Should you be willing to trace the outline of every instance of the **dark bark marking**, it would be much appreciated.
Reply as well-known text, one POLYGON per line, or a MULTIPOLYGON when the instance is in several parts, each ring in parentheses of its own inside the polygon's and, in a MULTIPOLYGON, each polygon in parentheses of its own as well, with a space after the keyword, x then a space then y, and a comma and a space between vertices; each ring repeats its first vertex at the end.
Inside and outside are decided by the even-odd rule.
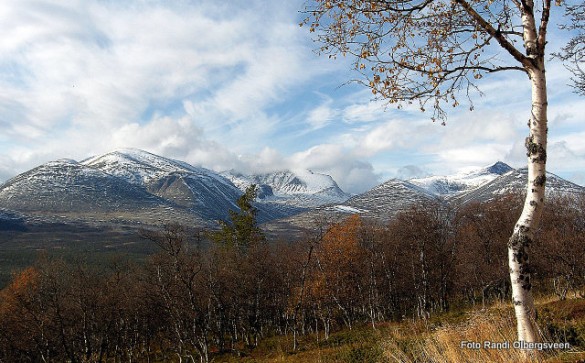
POLYGON ((522 226, 519 226, 519 233, 522 234, 528 233, 530 229, 530 227, 524 225, 520 225, 522 226))
POLYGON ((538 146, 537 144, 533 142, 533 136, 529 136, 531 137, 527 137, 525 141, 525 146, 527 150, 527 154, 525 154, 529 157, 532 155, 536 154, 537 150, 538 150, 538 146))
POLYGON ((533 162, 542 163, 546 162, 547 158, 547 153, 544 147, 540 144, 538 144, 537 150, 536 157, 532 159, 533 162))
POLYGON ((535 137, 531 136, 526 138, 525 142, 525 146, 527 150, 527 157, 533 157, 531 162, 542 163, 546 162, 547 157, 547 153, 545 149, 542 144, 533 142, 534 138, 535 137))
POLYGON ((533 183, 534 186, 538 187, 542 187, 545 185, 546 179, 546 175, 541 175, 536 177, 533 183))

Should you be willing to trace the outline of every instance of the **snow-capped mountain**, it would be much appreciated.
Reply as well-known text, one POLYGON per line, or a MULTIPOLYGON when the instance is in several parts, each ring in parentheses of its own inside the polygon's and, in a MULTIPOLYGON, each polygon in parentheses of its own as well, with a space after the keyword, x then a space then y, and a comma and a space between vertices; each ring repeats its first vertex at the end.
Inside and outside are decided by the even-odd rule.
POLYGON ((126 180, 68 159, 49 162, 17 176, 0 186, 0 204, 4 207, 42 219, 95 219, 154 220, 166 214, 170 217, 176 217, 171 203, 126 180))
MULTIPOLYGON (((217 226, 216 220, 227 219, 229 210, 237 210, 236 201, 246 187, 252 184, 258 185, 260 192, 256 203, 260 222, 270 222, 266 227, 273 230, 284 230, 314 227, 326 221, 335 221, 355 213, 384 222, 413 205, 427 205, 431 203, 464 203, 489 200, 510 192, 523 192, 527 182, 526 169, 515 170, 500 161, 488 167, 450 176, 420 178, 407 181, 391 179, 364 193, 351 197, 342 191, 330 176, 309 171, 285 171, 268 174, 244 175, 233 171, 219 174, 210 170, 135 149, 123 149, 81 161, 63 159, 47 163, 19 175, 0 185, 0 230, 24 230, 29 222, 58 222, 79 221, 97 224, 103 223, 130 224, 158 224, 166 222, 177 222, 192 226, 217 226)), ((582 194, 585 189, 549 173, 547 179, 547 193, 582 194)))
POLYGON ((263 202, 281 204, 295 205, 299 207, 314 207, 326 204, 339 203, 347 200, 350 196, 342 191, 332 177, 328 175, 313 172, 309 170, 293 171, 283 171, 266 174, 246 175, 232 171, 222 173, 224 176, 232 181, 234 185, 243 190, 252 184, 258 185, 259 191, 259 197, 263 202))
POLYGON ((448 176, 433 176, 422 178, 411 179, 408 181, 422 188, 433 194, 440 196, 447 197, 462 193, 477 188, 490 182, 514 169, 505 163, 498 161, 495 164, 485 167, 455 174, 448 176))
MULTIPOLYGON (((414 205, 423 206, 433 203, 459 205, 475 201, 483 202, 503 196, 510 193, 523 193, 526 187, 527 179, 527 173, 526 168, 516 170, 500 161, 490 166, 450 176, 444 176, 413 179, 406 181, 395 179, 389 180, 361 194, 352 197, 343 203, 337 203, 312 209, 308 211, 269 224, 270 228, 281 230, 288 228, 294 230, 315 229, 327 223, 338 221, 352 214, 356 214, 382 222, 386 222, 398 213, 407 209, 414 205)), ((547 173, 547 195, 559 194, 568 195, 585 195, 585 188, 563 179, 551 173, 547 173)))
POLYGON ((127 148, 125 149, 119 149, 103 155, 89 158, 82 161, 80 163, 89 167, 100 170, 111 175, 126 179, 128 182, 139 185, 145 185, 154 180, 169 174, 184 174, 197 175, 203 178, 207 178, 214 179, 223 184, 230 184, 227 180, 216 173, 210 170, 200 167, 196 167, 184 162, 159 156, 142 150, 127 148))
POLYGON ((120 149, 103 155, 84 160, 80 163, 92 169, 98 170, 141 188, 147 192, 162 199, 176 207, 192 211, 204 219, 213 220, 226 219, 228 209, 237 210, 235 202, 241 193, 229 180, 208 169, 193 166, 187 163, 163 157, 139 149, 120 149))
MULTIPOLYGON (((0 205, 5 208, 24 213, 37 220, 69 220, 110 221, 136 223, 158 223, 172 221, 190 224, 215 224, 217 220, 228 218, 228 210, 238 210, 235 202, 242 193, 229 179, 208 169, 193 166, 183 162, 159 156, 138 149, 122 149, 78 162, 74 160, 64 159, 47 163, 15 177, 0 186, 0 205)), ((294 198, 275 197, 261 199, 257 206, 260 220, 266 221, 287 216, 308 209, 301 201, 305 198, 315 205, 325 203, 326 197, 333 198, 335 190, 330 193, 327 188, 333 187, 338 189, 337 185, 329 176, 314 175, 310 174, 302 180, 291 176, 287 183, 273 184, 278 194, 294 193, 294 198), (294 185, 293 181, 298 181, 298 190, 285 189, 294 185)), ((262 185, 267 188, 272 192, 272 186, 262 185)))
POLYGON ((431 203, 444 203, 443 199, 412 183, 396 179, 391 179, 379 185, 364 193, 354 196, 342 203, 335 203, 315 208, 305 212, 294 215, 285 219, 269 223, 269 228, 277 230, 285 229, 287 225, 293 230, 313 229, 321 227, 325 224, 336 222, 353 214, 359 214, 364 217, 384 223, 398 213, 408 209, 414 205, 427 205, 431 203))
MULTIPOLYGON (((451 196, 448 200, 452 203, 459 203, 464 204, 473 201, 483 202, 495 199, 504 195, 512 193, 524 193, 526 188, 528 177, 527 167, 519 169, 513 169, 499 177, 474 189, 472 189, 460 194, 451 196)), ((564 179, 552 173, 547 173, 546 184, 546 193, 547 197, 558 195, 579 195, 585 193, 585 188, 564 179)))
POLYGON ((344 212, 346 207, 360 210, 362 214, 369 215, 377 219, 386 220, 398 213, 409 208, 413 205, 424 205, 432 202, 437 203, 441 203, 441 199, 424 189, 410 182, 396 179, 391 179, 377 186, 366 192, 351 198, 341 205, 333 206, 334 209, 344 212))

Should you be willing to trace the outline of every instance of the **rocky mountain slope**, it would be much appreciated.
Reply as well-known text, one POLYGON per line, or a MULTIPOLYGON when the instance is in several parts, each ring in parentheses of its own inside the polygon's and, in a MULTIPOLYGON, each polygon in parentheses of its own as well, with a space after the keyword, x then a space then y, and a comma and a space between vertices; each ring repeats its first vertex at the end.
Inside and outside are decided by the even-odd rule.
MULTIPOLYGON (((528 174, 525 167, 520 169, 514 169, 489 182, 460 194, 452 195, 447 199, 450 203, 457 203, 464 204, 473 201, 485 202, 502 196, 511 193, 523 193, 526 187, 528 174)), ((547 173, 546 188, 547 197, 551 197, 557 195, 579 195, 585 193, 585 188, 564 179, 552 173, 547 173)))
MULTIPOLYGON (((284 230, 288 228, 298 231, 317 228, 325 224, 338 221, 352 214, 359 214, 365 217, 384 223, 398 213, 407 209, 414 205, 425 206, 431 203, 459 205, 474 201, 485 202, 509 193, 523 193, 527 182, 527 169, 514 169, 501 161, 489 166, 449 176, 436 176, 405 181, 396 179, 389 180, 364 193, 354 196, 342 203, 334 203, 326 206, 322 206, 284 219, 268 223, 268 227, 275 230, 284 230)), ((585 194, 585 188, 563 179, 548 172, 547 183, 547 195, 580 195, 585 194)))
POLYGON ((396 179, 391 179, 379 185, 364 193, 354 196, 342 203, 335 203, 318 207, 290 217, 268 223, 266 228, 277 230, 284 230, 288 228, 298 233, 303 230, 319 228, 330 223, 339 221, 353 214, 359 214, 364 217, 384 223, 398 213, 407 209, 414 205, 426 205, 430 203, 445 203, 442 198, 424 189, 409 182, 396 179))
MULTIPOLYGON (((183 162, 162 157, 141 150, 131 149, 122 149, 78 162, 66 159, 49 162, 15 177, 0 186, 0 207, 26 214, 29 221, 82 221, 95 223, 110 222, 118 223, 157 224, 173 221, 193 225, 216 225, 216 220, 228 218, 228 210, 238 210, 235 202, 242 192, 230 179, 208 169, 193 166, 183 162)), ((307 177, 300 177, 284 171, 280 179, 277 174, 271 176, 251 177, 250 181, 258 184, 268 193, 258 202, 259 220, 265 221, 288 216, 331 201, 347 197, 329 176, 307 172, 307 177)), ((239 186, 245 188, 243 181, 239 186)))
POLYGON ((195 214, 205 220, 226 219, 228 209, 237 209, 235 202, 241 193, 229 180, 210 170, 192 166, 186 163, 158 156, 141 150, 131 149, 122 149, 107 154, 82 161, 82 164, 93 169, 101 171, 118 179, 123 180, 143 190, 147 193, 157 197, 176 208, 195 214))
POLYGON ((438 196, 447 197, 474 189, 490 182, 514 169, 508 165, 502 162, 496 162, 495 164, 485 167, 455 174, 447 176, 432 176, 424 178, 419 178, 411 179, 408 181, 438 196))
MULTIPOLYGON (((133 221, 153 222, 166 215, 170 218, 185 219, 172 203, 127 180, 72 160, 64 159, 47 163, 17 176, 0 186, 0 206, 26 214, 34 220, 67 220, 118 221, 122 220, 133 221)), ((193 221, 198 219, 193 215, 193 221)))
POLYGON ((232 171, 222 173, 222 175, 229 179, 241 190, 245 190, 249 185, 254 184, 258 186, 260 191, 259 196, 260 201, 266 203, 286 204, 304 208, 316 207, 321 205, 333 203, 339 203, 347 200, 350 196, 341 190, 331 176, 317 173, 307 170, 294 172, 288 171, 283 171, 266 174, 246 175, 232 171))
MULTIPOLYGON (((57 222, 76 223, 80 221, 92 224, 108 223, 132 225, 159 225, 166 222, 177 222, 192 226, 217 226, 217 220, 228 218, 228 210, 237 210, 235 201, 250 184, 257 184, 260 192, 256 205, 259 211, 259 219, 270 231, 282 231, 311 229, 356 213, 383 223, 396 214, 415 205, 427 205, 431 203, 446 203, 462 204, 474 201, 486 201, 510 192, 522 192, 526 184, 526 169, 516 170, 501 162, 490 166, 454 175, 403 180, 391 179, 361 194, 351 197, 342 191, 330 176, 309 171, 285 171, 268 174, 245 175, 232 171, 219 174, 210 170, 135 149, 123 149, 77 162, 66 159, 49 162, 15 177, 0 186, 0 229, 24 229, 27 223, 57 222)), ((577 194, 583 193, 585 189, 550 173, 547 182, 548 193, 577 194)))

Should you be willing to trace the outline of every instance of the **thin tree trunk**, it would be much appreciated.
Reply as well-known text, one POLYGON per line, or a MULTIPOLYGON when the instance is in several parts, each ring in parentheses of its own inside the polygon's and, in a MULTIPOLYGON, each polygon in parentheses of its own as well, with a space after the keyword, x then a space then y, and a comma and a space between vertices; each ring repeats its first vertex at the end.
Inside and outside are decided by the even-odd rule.
POLYGON ((532 293, 531 268, 529 264, 529 250, 534 238, 534 234, 538 227, 543 210, 545 194, 547 147, 547 92, 544 59, 547 27, 550 12, 551 0, 544 0, 539 30, 536 25, 533 0, 525 0, 520 3, 522 15, 524 45, 527 57, 523 60, 523 65, 529 76, 532 88, 532 103, 531 116, 528 123, 530 132, 526 142, 528 162, 528 177, 526 197, 522 213, 516 225, 508 244, 508 255, 513 301, 517 322, 518 340, 528 342, 540 341, 539 330, 536 323, 536 313, 532 293))
POLYGON ((535 321, 536 312, 532 295, 531 268, 529 264, 529 248, 533 241, 535 231, 538 227, 544 204, 546 175, 547 116, 547 96, 544 60, 540 57, 534 60, 535 66, 529 70, 532 86, 532 113, 529 122, 530 133, 526 141, 528 161, 528 175, 527 192, 523 210, 508 244, 508 253, 513 300, 518 327, 518 341, 534 342, 539 340, 539 332, 535 321))

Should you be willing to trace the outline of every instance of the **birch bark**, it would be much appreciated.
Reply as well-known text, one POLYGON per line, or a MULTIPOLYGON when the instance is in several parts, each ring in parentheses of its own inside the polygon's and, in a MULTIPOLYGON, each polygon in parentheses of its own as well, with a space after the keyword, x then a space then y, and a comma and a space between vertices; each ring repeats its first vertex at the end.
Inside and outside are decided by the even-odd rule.
POLYGON ((527 151, 528 165, 528 178, 525 202, 522 213, 517 222, 508 244, 508 257, 513 301, 517 323, 518 341, 535 342, 541 340, 536 320, 536 312, 532 295, 531 268, 529 261, 529 250, 534 238, 534 233, 538 227, 543 209, 545 195, 547 147, 547 92, 544 59, 544 47, 546 43, 546 23, 541 24, 541 31, 537 33, 532 1, 522 1, 522 15, 526 56, 531 61, 523 63, 531 80, 532 94, 531 116, 528 123, 529 135, 525 143, 527 151))

